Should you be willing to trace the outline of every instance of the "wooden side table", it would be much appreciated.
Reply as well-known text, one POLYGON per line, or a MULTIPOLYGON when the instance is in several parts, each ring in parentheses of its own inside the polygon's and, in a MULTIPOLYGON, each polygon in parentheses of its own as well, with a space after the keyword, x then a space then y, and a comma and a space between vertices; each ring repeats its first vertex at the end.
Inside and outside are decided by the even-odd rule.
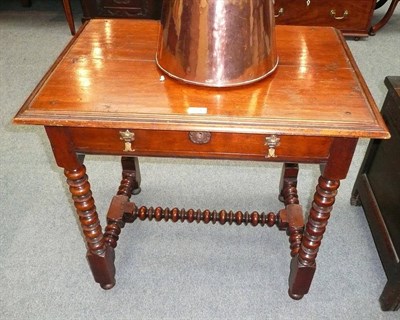
POLYGON ((63 168, 79 218, 88 250, 88 260, 95 279, 106 290, 115 285, 114 253, 120 233, 125 224, 134 220, 199 221, 226 224, 276 225, 289 235, 291 262, 289 280, 289 295, 298 300, 309 291, 316 267, 316 258, 332 209, 341 179, 345 179, 359 137, 380 139, 389 137, 388 131, 340 32, 333 28, 277 26, 277 47, 280 58, 278 69, 269 77, 251 85, 226 89, 198 87, 181 83, 164 76, 154 63, 159 29, 159 22, 147 20, 109 20, 93 19, 83 26, 39 84, 14 119, 17 124, 41 125, 45 127, 58 166, 63 168), (144 207, 138 208, 129 198, 140 190, 139 156, 174 157, 276 161, 284 163, 279 194, 285 206, 277 213, 242 212, 144 207), (121 155, 123 172, 120 186, 110 205, 105 230, 101 227, 83 162, 84 154, 106 154, 121 155), (297 183, 298 163, 313 163, 321 165, 321 174, 306 222, 298 198, 297 183))
POLYGON ((400 77, 387 77, 385 81, 388 91, 381 113, 390 131, 392 138, 386 141, 372 140, 369 145, 352 192, 352 204, 363 206, 379 254, 388 279, 380 298, 382 310, 398 310, 400 306, 400 207, 399 199, 400 191, 400 172, 398 166, 400 155, 400 77))

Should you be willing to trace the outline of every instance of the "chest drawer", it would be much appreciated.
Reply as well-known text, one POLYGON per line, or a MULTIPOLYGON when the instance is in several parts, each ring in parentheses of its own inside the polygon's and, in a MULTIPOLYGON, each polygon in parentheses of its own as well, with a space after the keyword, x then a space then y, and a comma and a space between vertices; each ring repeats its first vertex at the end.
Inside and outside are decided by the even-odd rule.
POLYGON ((327 159, 333 138, 321 137, 285 136, 273 135, 226 133, 214 132, 162 131, 125 129, 121 130, 115 129, 70 128, 76 151, 84 153, 148 156, 214 158, 260 160, 282 161, 299 160, 303 162, 312 162, 319 160, 327 159))
POLYGON ((84 16, 93 17, 112 17, 135 18, 140 18, 159 19, 160 15, 161 8, 161 4, 162 0, 83 0, 82 4, 84 13, 84 16))
POLYGON ((361 0, 357 1, 347 0, 310 0, 308 5, 306 0, 275 0, 275 6, 276 24, 282 24, 316 26, 331 26, 339 29, 346 35, 367 35, 375 4, 374 0, 361 0))

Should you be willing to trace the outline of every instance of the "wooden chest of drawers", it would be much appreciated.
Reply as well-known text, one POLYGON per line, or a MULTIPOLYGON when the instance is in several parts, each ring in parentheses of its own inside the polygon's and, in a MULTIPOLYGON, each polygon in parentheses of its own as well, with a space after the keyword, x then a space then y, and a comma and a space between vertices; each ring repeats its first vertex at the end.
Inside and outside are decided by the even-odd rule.
POLYGON ((371 18, 373 13, 376 1, 374 0, 286 0, 275 0, 275 8, 276 24, 302 25, 313 26, 313 25, 324 26, 332 26, 342 31, 345 36, 368 36, 371 18))
MULTIPOLYGON (((342 31, 345 36, 368 36, 371 18, 375 7, 376 0, 275 0, 275 7, 276 23, 280 24, 316 26, 332 26, 342 31)), ((108 17, 139 18, 160 19, 162 0, 81 0, 85 20, 96 17, 108 17)))
MULTIPOLYGON (((313 26, 332 26, 342 31, 344 35, 360 37, 368 35, 371 19, 375 6, 376 0, 275 0, 275 15, 277 24, 283 24, 313 26)), ((160 19, 162 0, 82 0, 83 18, 86 20, 91 18, 100 17, 137 18, 160 19)))

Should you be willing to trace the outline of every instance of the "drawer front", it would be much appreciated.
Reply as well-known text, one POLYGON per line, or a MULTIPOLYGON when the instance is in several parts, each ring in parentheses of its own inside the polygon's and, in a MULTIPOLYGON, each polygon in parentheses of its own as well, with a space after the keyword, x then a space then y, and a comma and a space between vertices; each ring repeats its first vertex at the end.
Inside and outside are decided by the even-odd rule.
POLYGON ((102 1, 97 1, 96 8, 97 13, 96 16, 103 17, 114 17, 137 18, 147 18, 158 19, 160 15, 161 5, 161 0, 100 0, 102 1))
POLYGON ((310 0, 308 7, 306 0, 276 0, 275 5, 276 24, 283 24, 317 26, 331 26, 339 29, 346 34, 367 34, 370 25, 370 21, 373 13, 375 2, 374 0, 363 0, 359 1, 345 0, 310 0))
POLYGON ((76 151, 84 153, 147 156, 180 157, 207 158, 280 161, 319 162, 327 159, 333 138, 324 137, 280 136, 269 135, 208 132, 164 131, 122 129, 124 130, 110 129, 78 128, 70 128, 76 151))

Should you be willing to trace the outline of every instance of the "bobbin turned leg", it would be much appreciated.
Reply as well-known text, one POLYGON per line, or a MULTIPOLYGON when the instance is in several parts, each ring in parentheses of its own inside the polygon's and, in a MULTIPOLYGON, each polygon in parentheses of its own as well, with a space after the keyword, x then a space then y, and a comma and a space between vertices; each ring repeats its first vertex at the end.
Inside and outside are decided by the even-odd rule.
POLYGON ((133 194, 138 194, 140 191, 140 174, 138 160, 136 157, 122 157, 121 161, 122 165, 122 178, 118 190, 117 195, 113 197, 107 215, 107 224, 104 235, 107 244, 113 248, 116 248, 122 228, 125 226, 125 222, 133 222, 136 218, 131 215, 127 216, 127 214, 132 212, 135 207, 134 203, 128 202, 133 194))
POLYGON ((292 298, 297 300, 302 298, 309 290, 316 268, 316 258, 333 206, 339 185, 340 185, 340 180, 346 177, 352 158, 357 143, 357 139, 345 138, 347 139, 335 139, 332 144, 330 150, 330 156, 326 165, 322 168, 322 172, 317 185, 310 211, 303 235, 300 249, 297 255, 292 258, 291 265, 291 270, 289 278, 289 294, 292 298))
POLYGON ((297 300, 302 298, 308 292, 316 267, 316 257, 332 208, 339 183, 339 180, 328 180, 321 176, 319 181, 310 212, 303 236, 301 247, 297 256, 292 258, 291 267, 291 271, 289 279, 289 294, 292 298, 297 300))
POLYGON ((68 128, 46 127, 46 131, 50 141, 56 161, 58 166, 63 167, 64 171, 79 219, 81 227, 87 247, 87 258, 95 280, 103 289, 111 289, 115 284, 114 251, 112 247, 108 246, 105 241, 92 194, 86 173, 86 168, 82 163, 84 157, 78 157, 75 152, 73 142, 70 138, 68 128))
POLYGON ((299 168, 298 163, 284 163, 282 169, 280 188, 279 200, 285 204, 285 208, 279 211, 279 217, 289 222, 280 228, 286 229, 286 232, 289 237, 291 256, 295 256, 298 252, 300 247, 304 226, 303 213, 302 208, 299 203, 297 187, 297 180, 299 168))
POLYGON ((135 195, 140 193, 141 189, 140 187, 141 179, 140 171, 139 166, 139 161, 137 157, 123 157, 121 158, 122 170, 123 168, 122 176, 123 182, 122 180, 121 183, 120 188, 118 192, 118 194, 122 194, 122 190, 124 189, 123 181, 132 179, 133 180, 132 189, 129 193, 135 195))
POLYGON ((73 169, 65 169, 64 173, 67 178, 67 180, 81 225, 82 229, 88 247, 87 257, 89 264, 96 282, 98 282, 103 289, 111 289, 115 284, 114 249, 106 245, 102 232, 100 223, 90 188, 86 171, 85 166, 82 165, 73 169))
POLYGON ((279 200, 286 205, 295 203, 299 204, 298 198, 297 189, 297 179, 298 175, 299 167, 297 163, 284 163, 282 169, 281 177, 280 186, 279 200))

